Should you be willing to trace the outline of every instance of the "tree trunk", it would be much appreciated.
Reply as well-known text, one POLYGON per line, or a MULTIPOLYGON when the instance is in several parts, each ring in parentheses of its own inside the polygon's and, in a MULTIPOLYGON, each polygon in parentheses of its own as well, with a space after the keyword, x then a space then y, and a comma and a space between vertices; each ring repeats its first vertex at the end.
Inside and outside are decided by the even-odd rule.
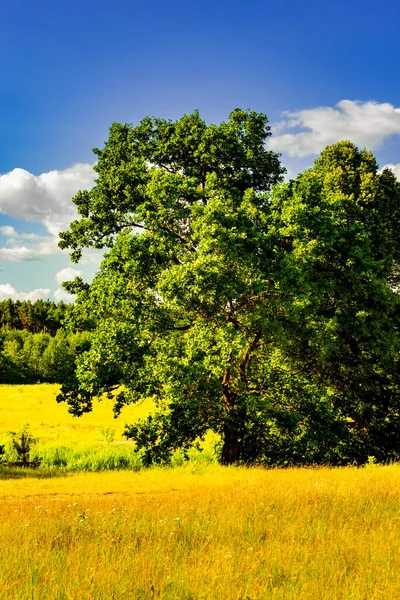
POLYGON ((232 407, 231 413, 226 419, 223 431, 223 445, 221 457, 221 463, 224 465, 229 465, 237 463, 242 459, 242 447, 245 430, 246 408, 244 407, 237 409, 237 407, 232 407))
POLYGON ((225 425, 224 430, 224 438, 222 451, 221 458, 221 464, 225 465, 229 465, 237 463, 239 461, 240 457, 241 442, 236 431, 230 431, 225 425))
MULTIPOLYGON (((221 457, 221 464, 228 465, 238 463, 241 458, 241 454, 244 432, 245 434, 246 407, 241 405, 238 398, 230 388, 231 368, 232 358, 233 354, 231 352, 229 364, 224 374, 222 383, 223 391, 227 413, 224 424, 223 431, 223 445, 221 457)), ((247 357, 243 360, 247 361, 247 357)))

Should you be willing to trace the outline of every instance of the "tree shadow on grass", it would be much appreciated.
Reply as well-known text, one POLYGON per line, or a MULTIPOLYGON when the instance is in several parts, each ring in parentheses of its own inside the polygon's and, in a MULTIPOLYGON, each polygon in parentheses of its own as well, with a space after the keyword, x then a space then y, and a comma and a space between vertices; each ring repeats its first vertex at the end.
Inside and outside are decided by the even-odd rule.
POLYGON ((28 478, 43 479, 60 477, 64 477, 67 475, 63 470, 51 468, 30 468, 10 466, 0 466, 0 480, 13 479, 21 479, 28 478))

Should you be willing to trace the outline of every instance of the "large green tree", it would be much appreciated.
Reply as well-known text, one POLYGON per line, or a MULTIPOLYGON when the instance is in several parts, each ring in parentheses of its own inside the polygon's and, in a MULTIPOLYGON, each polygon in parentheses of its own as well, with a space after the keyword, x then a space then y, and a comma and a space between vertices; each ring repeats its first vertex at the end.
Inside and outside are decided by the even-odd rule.
POLYGON ((285 352, 291 363, 315 383, 329 387, 337 418, 345 418, 347 437, 344 458, 361 462, 371 454, 380 459, 397 458, 400 450, 400 297, 397 286, 397 267, 400 256, 400 186, 393 173, 387 169, 379 173, 375 159, 369 151, 360 151, 350 142, 341 142, 325 149, 313 167, 289 183, 276 187, 271 204, 271 235, 276 235, 279 241, 276 247, 281 254, 280 272, 275 275, 287 299, 282 324, 285 352))
POLYGON ((79 356, 76 377, 64 386, 59 400, 67 400, 74 415, 91 410, 93 397, 108 393, 115 403, 116 413, 124 403, 152 396, 157 402, 157 413, 127 429, 149 461, 165 459, 175 447, 187 448, 211 428, 222 436, 222 463, 259 460, 275 454, 278 462, 359 461, 382 448, 396 457, 398 409, 399 310, 397 293, 391 288, 398 252, 399 187, 390 172, 379 174, 373 157, 346 142, 327 148, 313 168, 287 184, 279 184, 283 171, 276 154, 265 149, 270 132, 265 115, 236 109, 225 124, 207 125, 196 112, 175 122, 146 118, 136 127, 114 124, 103 150, 94 150, 98 156, 96 186, 90 191, 80 192, 74 199, 80 216, 61 237, 61 248, 71 248, 73 260, 79 261, 83 247, 109 248, 90 287, 78 279, 66 287, 79 294, 71 317, 76 326, 85 321, 96 324, 90 349, 79 356))
POLYGON ((210 428, 221 433, 223 440, 222 461, 228 463, 241 459, 248 411, 255 410, 265 394, 263 368, 269 341, 273 335, 271 317, 275 310, 275 294, 270 274, 274 259, 267 236, 268 192, 281 179, 283 171, 276 154, 265 149, 270 132, 265 114, 236 109, 221 125, 207 125, 196 112, 175 122, 146 118, 136 127, 114 124, 103 150, 94 150, 98 156, 96 186, 90 191, 80 192, 75 199, 80 216, 61 237, 61 247, 71 247, 73 260, 78 260, 84 247, 110 248, 90 288, 77 281, 69 289, 79 294, 75 309, 77 318, 91 318, 98 324, 91 350, 82 356, 78 367, 76 385, 64 390, 63 398, 68 400, 76 414, 91 409, 91 397, 125 386, 116 396, 117 408, 126 402, 153 395, 159 406, 159 412, 131 431, 139 445, 146 445, 149 459, 163 458, 173 447, 189 445, 210 428))

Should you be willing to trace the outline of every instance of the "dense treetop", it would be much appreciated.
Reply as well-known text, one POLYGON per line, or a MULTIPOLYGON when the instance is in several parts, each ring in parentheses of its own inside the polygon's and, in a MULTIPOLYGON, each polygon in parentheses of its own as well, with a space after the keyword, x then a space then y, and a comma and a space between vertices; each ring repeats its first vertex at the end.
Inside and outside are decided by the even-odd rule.
POLYGON ((399 403, 399 296, 393 288, 399 256, 399 185, 391 171, 379 173, 373 156, 346 141, 325 149, 313 167, 289 183, 281 183, 283 171, 278 156, 265 148, 270 132, 266 115, 236 109, 225 124, 207 125, 196 112, 175 122, 147 117, 137 126, 114 124, 103 150, 96 150, 98 179, 93 190, 80 192, 74 199, 80 216, 61 237, 60 247, 71 249, 73 260, 79 260, 83 247, 95 246, 109 249, 90 287, 79 279, 65 287, 79 293, 71 319, 78 328, 83 318, 96 323, 91 348, 77 359, 76 379, 64 387, 61 399, 67 400, 75 415, 91 409, 92 398, 109 392, 117 412, 122 404, 153 395, 159 407, 155 415, 126 431, 144 450, 148 461, 163 460, 176 447, 187 448, 211 429, 222 435, 222 462, 262 460, 273 462, 337 462, 362 461, 370 454, 396 457, 400 450, 398 439, 399 403))
POLYGON ((25 330, 32 333, 47 332, 54 335, 61 326, 67 306, 64 302, 57 303, 40 299, 34 302, 8 299, 0 302, 0 328, 14 329, 19 330, 25 330))
POLYGON ((75 368, 75 361, 77 354, 88 349, 90 336, 86 330, 90 328, 88 322, 83 323, 80 331, 76 333, 66 333, 62 328, 64 320, 68 311, 68 306, 62 302, 56 303, 49 301, 38 300, 34 302, 8 299, 0 302, 0 383, 12 384, 45 382, 52 383, 61 383, 71 378, 75 368))
POLYGON ((74 199, 81 219, 71 223, 70 230, 60 234, 60 248, 73 248, 72 258, 78 261, 82 247, 112 247, 117 232, 136 227, 150 232, 164 243, 181 242, 183 252, 189 250, 192 231, 187 230, 187 220, 194 205, 207 204, 212 187, 223 190, 237 203, 248 188, 263 193, 279 180, 284 171, 279 162, 278 155, 265 149, 265 141, 271 134, 265 114, 237 109, 231 113, 229 122, 218 125, 207 125, 196 112, 175 122, 154 118, 145 118, 138 127, 113 123, 109 138, 103 150, 93 149, 99 160, 94 168, 98 175, 96 185, 91 191, 80 191, 74 199))

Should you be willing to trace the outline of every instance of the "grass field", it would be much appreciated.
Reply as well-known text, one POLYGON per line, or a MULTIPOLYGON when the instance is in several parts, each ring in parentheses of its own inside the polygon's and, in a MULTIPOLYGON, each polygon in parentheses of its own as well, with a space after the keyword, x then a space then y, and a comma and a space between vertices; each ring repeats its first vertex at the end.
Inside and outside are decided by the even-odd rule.
MULTIPOLYGON (((5 466, 0 471, 0 600, 231 600, 301 599, 306 600, 360 600, 400 598, 400 465, 331 469, 275 469, 225 467, 197 458, 183 466, 145 469, 71 473, 51 466, 29 471, 5 466)), ((0 386, 1 437, 29 422, 33 433, 40 438, 43 448, 55 448, 61 443, 84 454, 88 446, 98 458, 105 449, 128 447, 103 443, 100 429, 116 428, 115 440, 120 441, 124 423, 146 414, 153 406, 126 407, 119 421, 113 420, 111 407, 105 403, 95 406, 95 411, 79 420, 68 415, 66 406, 55 404, 56 386, 0 386)))
POLYGON ((30 459, 39 458, 41 463, 40 470, 51 468, 62 469, 66 471, 100 471, 125 468, 136 469, 141 468, 141 461, 133 445, 122 436, 125 424, 136 420, 149 414, 154 405, 150 400, 139 404, 124 407, 119 417, 115 419, 112 410, 112 403, 106 399, 100 402, 94 401, 93 411, 78 418, 68 413, 68 406, 64 403, 57 403, 56 398, 60 387, 56 385, 43 384, 39 385, 0 385, 0 443, 8 449, 6 458, 12 461, 18 458, 10 448, 10 431, 18 432, 28 423, 31 434, 38 441, 32 448, 30 459))
POLYGON ((124 407, 119 418, 114 419, 111 401, 94 402, 94 411, 77 418, 68 413, 68 406, 64 403, 57 403, 55 399, 59 391, 59 385, 41 384, 39 385, 0 385, 0 442, 4 440, 8 431, 16 431, 28 423, 33 435, 39 438, 41 442, 48 444, 58 444, 80 446, 104 441, 104 436, 100 431, 110 429, 115 431, 115 441, 121 441, 124 425, 148 414, 152 407, 151 401, 124 407))
MULTIPOLYGON (((68 405, 55 402, 60 386, 47 384, 37 385, 0 385, 0 443, 9 447, 10 437, 8 432, 21 430, 27 423, 37 442, 32 448, 31 459, 38 457, 41 462, 40 470, 54 468, 70 471, 100 471, 120 469, 138 469, 142 467, 141 459, 132 442, 123 437, 124 426, 148 415, 154 408, 154 404, 150 399, 141 403, 124 407, 119 417, 115 420, 112 409, 112 403, 106 399, 100 402, 94 401, 93 411, 78 418, 68 413, 68 405)), ((209 434, 203 444, 204 451, 200 453, 194 449, 189 454, 198 462, 215 462, 216 458, 215 445, 218 440, 215 435, 209 434)), ((183 455, 178 450, 172 458, 172 465, 183 463, 183 455)), ((10 460, 16 460, 17 456, 7 455, 10 460)))
POLYGON ((161 469, 156 468, 135 473, 129 472, 87 473, 47 479, 26 478, 2 481, 0 511, 0 587, 2 600, 109 600, 114 599, 231 600, 304 599, 351 600, 400 599, 400 468, 396 466, 364 468, 275 470, 230 468, 208 465, 194 473, 192 468, 161 469))

